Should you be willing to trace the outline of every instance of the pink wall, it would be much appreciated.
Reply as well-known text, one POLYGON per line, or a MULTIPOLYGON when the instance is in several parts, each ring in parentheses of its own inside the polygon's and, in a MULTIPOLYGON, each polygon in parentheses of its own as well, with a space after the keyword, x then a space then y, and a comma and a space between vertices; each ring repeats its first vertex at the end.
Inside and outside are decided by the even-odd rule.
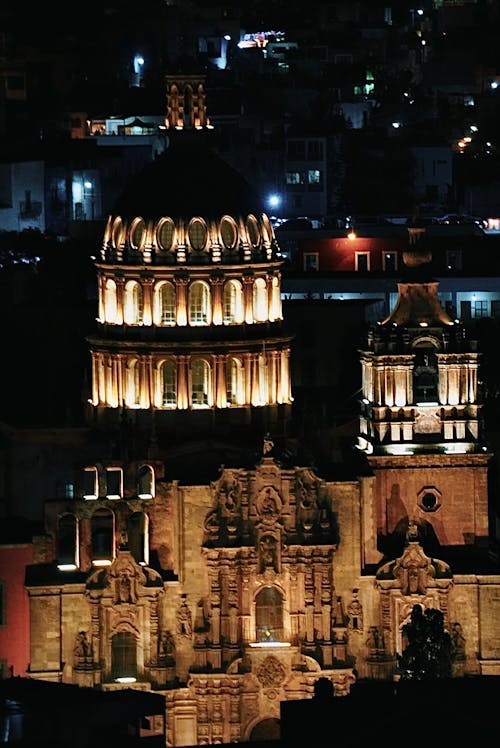
POLYGON ((28 595, 24 587, 25 567, 33 562, 33 548, 31 544, 0 545, 0 579, 4 588, 4 616, 5 624, 0 626, 0 660, 6 662, 7 669, 6 676, 10 674, 9 668, 13 668, 14 676, 25 676, 29 663, 29 640, 30 636, 29 627, 29 612, 28 595))

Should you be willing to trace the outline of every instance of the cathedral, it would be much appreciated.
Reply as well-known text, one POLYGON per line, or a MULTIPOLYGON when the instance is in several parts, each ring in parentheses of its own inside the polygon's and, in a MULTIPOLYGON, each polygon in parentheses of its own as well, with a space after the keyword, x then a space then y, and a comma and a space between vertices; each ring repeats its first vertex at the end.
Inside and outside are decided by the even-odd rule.
POLYGON ((45 533, 35 539, 34 563, 28 566, 25 583, 29 598, 31 678, 111 690, 131 688, 165 695, 167 746, 239 742, 278 736, 281 701, 312 698, 318 678, 330 680, 335 697, 345 696, 359 679, 390 681, 399 678, 405 627, 415 606, 440 610, 453 640, 453 677, 500 675, 500 570, 489 555, 488 451, 483 441, 478 380, 479 352, 459 320, 451 318, 439 304, 438 283, 427 275, 428 258, 417 235, 404 254, 404 270, 394 310, 369 331, 359 352, 362 377, 356 450, 365 469, 335 480, 280 448, 291 432, 293 404, 290 360, 294 342, 283 326, 281 287, 282 256, 269 218, 241 175, 229 167, 189 123, 196 108, 182 99, 182 81, 168 109, 172 136, 167 150, 127 185, 108 220, 95 262, 98 303, 96 330, 87 340, 92 372, 87 401, 88 444, 75 453, 73 495, 45 502, 45 533))

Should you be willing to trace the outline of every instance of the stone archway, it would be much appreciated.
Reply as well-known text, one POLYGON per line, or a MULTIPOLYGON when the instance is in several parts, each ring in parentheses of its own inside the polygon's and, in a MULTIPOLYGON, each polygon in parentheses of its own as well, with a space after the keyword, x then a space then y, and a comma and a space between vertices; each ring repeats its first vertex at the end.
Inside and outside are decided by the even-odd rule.
POLYGON ((269 740, 279 740, 281 735, 280 730, 280 721, 276 718, 266 718, 255 725, 252 730, 249 737, 249 741, 253 742, 269 740))

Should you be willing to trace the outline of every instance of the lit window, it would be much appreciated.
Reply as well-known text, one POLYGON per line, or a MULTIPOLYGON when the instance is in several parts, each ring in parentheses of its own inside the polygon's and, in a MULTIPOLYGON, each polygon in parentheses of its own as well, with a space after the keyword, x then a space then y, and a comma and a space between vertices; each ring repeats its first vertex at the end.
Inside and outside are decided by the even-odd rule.
POLYGON ((140 372, 140 364, 138 360, 134 359, 129 362, 128 371, 128 384, 126 400, 126 404, 132 407, 140 407, 141 401, 140 372))
POLYGON ((262 278, 258 278, 254 281, 253 288, 253 317, 254 321, 259 322, 266 321, 268 318, 268 309, 267 288, 266 281, 262 278))
POLYGON ((226 366, 227 400, 228 405, 241 405, 245 403, 244 382, 244 370, 241 361, 238 359, 232 357, 228 359, 226 366))
POLYGON ((194 281, 189 288, 189 324, 193 326, 204 325, 209 324, 210 308, 210 293, 208 285, 201 281, 194 281))
POLYGON ((224 323, 227 324, 241 323, 243 320, 243 295, 241 282, 237 280, 229 280, 224 287, 224 323))
POLYGON ((107 279, 105 284, 104 317, 105 322, 112 324, 115 324, 117 320, 117 306, 116 285, 115 281, 111 279, 107 279))
POLYGON ((160 368, 161 378, 161 392, 162 398, 161 403, 163 407, 175 407, 177 403, 176 372, 176 366, 173 360, 163 361, 160 368))
POLYGON ((155 324, 162 326, 171 326, 176 324, 176 298, 175 289, 172 283, 165 282, 158 285, 155 289, 154 318, 155 324))
POLYGON ((489 316, 489 305, 488 301, 484 300, 476 300, 472 302, 471 310, 472 308, 472 318, 483 318, 489 316))
POLYGON ((141 285, 136 281, 129 281, 125 284, 124 295, 124 323, 130 325, 137 325, 142 324, 143 318, 143 295, 141 285))
POLYGON ((204 359, 197 359, 191 363, 191 403, 193 408, 199 408, 208 407, 210 403, 209 399, 210 395, 211 382, 210 369, 209 365, 204 359))
POLYGON ((260 642, 278 642, 283 641, 284 637, 283 620, 283 602, 281 593, 275 587, 265 587, 256 595, 255 602, 256 640, 260 642))

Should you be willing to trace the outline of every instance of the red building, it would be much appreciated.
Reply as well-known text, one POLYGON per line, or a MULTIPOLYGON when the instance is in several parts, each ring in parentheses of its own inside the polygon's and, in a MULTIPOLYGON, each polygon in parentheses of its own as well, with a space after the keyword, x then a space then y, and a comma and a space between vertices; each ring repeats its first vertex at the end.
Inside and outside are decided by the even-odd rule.
POLYGON ((6 677, 10 675, 25 676, 29 668, 29 640, 30 632, 28 595, 24 585, 25 570, 28 565, 33 563, 33 544, 23 540, 0 544, 0 677, 6 677))

